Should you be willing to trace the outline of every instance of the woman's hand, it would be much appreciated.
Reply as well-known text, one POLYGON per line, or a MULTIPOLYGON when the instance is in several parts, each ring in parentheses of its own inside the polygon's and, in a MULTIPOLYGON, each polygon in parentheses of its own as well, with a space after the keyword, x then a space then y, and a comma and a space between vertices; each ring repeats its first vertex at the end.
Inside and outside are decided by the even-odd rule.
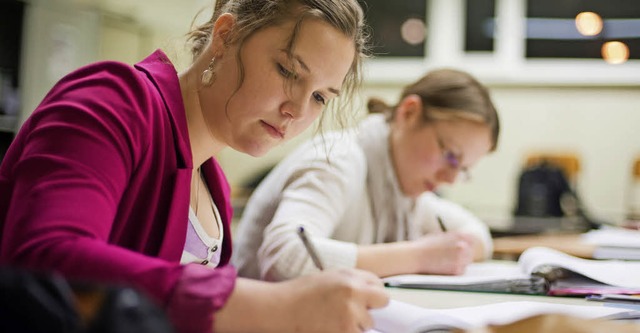
POLYGON ((388 303, 389 297, 383 286, 382 281, 372 273, 360 270, 350 269, 336 269, 302 277, 297 279, 282 283, 290 293, 289 305, 291 309, 291 315, 289 319, 292 325, 291 332, 362 332, 373 327, 373 321, 368 311, 369 309, 383 307, 388 303))
POLYGON ((219 333, 223 332, 290 333, 319 333, 323 332, 360 333, 372 327, 373 321, 368 310, 385 306, 389 300, 389 296, 384 289, 382 281, 372 273, 354 269, 332 269, 282 282, 274 283, 239 278, 232 294, 227 302, 219 312, 215 313, 214 331, 219 333))
POLYGON ((466 268, 474 259, 474 238, 470 235, 453 231, 455 232, 435 233, 428 234, 414 241, 418 255, 418 264, 417 273, 429 274, 458 275, 464 273, 466 268))

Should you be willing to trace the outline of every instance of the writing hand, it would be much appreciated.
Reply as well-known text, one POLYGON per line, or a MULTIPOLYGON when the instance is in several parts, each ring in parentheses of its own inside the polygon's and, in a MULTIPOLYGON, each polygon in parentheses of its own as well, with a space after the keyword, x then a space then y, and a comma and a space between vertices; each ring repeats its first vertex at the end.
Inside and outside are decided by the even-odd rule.
POLYGON ((385 290, 380 279, 373 274, 365 271, 353 269, 340 269, 336 270, 326 270, 321 273, 309 275, 282 283, 290 284, 287 290, 291 295, 291 313, 290 318, 295 332, 350 332, 359 333, 373 327, 373 321, 368 310, 385 306, 389 300, 389 296, 385 290))
POLYGON ((470 235, 458 232, 448 232, 442 233, 428 234, 415 241, 419 245, 420 251, 421 263, 419 273, 428 274, 457 275, 464 273, 467 266, 473 261, 474 255, 474 239, 470 235))

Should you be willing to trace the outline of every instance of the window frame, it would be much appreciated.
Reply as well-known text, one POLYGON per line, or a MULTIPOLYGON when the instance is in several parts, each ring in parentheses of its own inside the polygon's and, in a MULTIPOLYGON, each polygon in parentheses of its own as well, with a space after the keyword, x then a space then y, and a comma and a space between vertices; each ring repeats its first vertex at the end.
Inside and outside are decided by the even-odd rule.
POLYGON ((365 65, 367 81, 371 83, 405 83, 416 79, 429 69, 440 67, 454 67, 470 72, 486 84, 499 85, 521 85, 614 86, 640 86, 640 60, 631 59, 623 64, 617 65, 608 64, 603 59, 564 59, 560 58, 528 59, 525 54, 525 40, 526 0, 495 0, 496 18, 505 29, 498 29, 493 52, 468 52, 464 50, 465 16, 465 0, 427 0, 427 24, 429 32, 425 45, 425 58, 414 57, 376 58, 368 59, 365 65))

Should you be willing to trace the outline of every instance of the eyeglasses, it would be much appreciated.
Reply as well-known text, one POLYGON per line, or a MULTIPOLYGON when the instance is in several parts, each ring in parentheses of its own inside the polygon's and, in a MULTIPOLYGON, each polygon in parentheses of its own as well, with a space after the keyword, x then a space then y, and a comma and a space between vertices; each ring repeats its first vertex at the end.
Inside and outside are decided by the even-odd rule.
POLYGON ((446 147, 440 135, 439 135, 437 131, 435 133, 438 145, 441 152, 444 160, 451 169, 457 172, 457 176, 456 180, 467 181, 471 179, 470 171, 465 167, 461 167, 460 158, 452 151, 446 147))

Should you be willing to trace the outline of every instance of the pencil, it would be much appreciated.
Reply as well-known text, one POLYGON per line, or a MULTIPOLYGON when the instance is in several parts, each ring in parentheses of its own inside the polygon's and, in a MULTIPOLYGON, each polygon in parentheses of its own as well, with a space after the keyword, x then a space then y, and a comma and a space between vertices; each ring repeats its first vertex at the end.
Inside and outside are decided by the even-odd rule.
POLYGON ((437 219, 438 223, 442 232, 447 232, 447 229, 441 217, 438 214, 437 219))
POLYGON ((318 256, 314 246, 313 245, 308 237, 307 237, 303 226, 299 226, 298 229, 298 235, 302 241, 308 253, 316 267, 320 270, 324 270, 323 265, 318 256))

